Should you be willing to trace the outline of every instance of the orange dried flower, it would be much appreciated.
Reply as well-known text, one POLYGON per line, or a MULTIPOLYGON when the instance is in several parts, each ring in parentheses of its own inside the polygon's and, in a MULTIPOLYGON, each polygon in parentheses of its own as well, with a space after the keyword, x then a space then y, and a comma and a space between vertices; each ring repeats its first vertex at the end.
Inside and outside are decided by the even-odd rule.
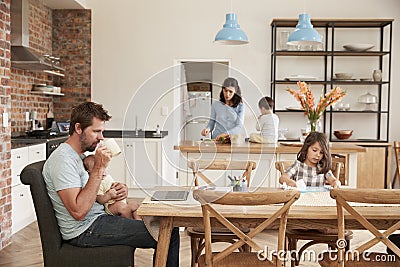
POLYGON ((325 110, 329 106, 334 104, 342 99, 346 95, 346 91, 337 86, 325 94, 322 93, 318 102, 315 106, 315 99, 313 94, 309 86, 304 82, 299 81, 297 84, 300 90, 296 91, 288 87, 287 91, 294 96, 304 110, 304 113, 307 117, 309 121, 317 121, 325 110))

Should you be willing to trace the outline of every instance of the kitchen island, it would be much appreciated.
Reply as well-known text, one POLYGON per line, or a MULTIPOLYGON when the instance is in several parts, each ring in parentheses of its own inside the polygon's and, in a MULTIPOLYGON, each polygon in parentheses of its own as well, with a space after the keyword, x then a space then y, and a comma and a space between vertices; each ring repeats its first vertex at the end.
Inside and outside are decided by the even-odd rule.
MULTIPOLYGON (((181 154, 181 167, 185 170, 185 166, 189 160, 198 159, 203 159, 248 160, 256 161, 257 166, 252 175, 251 182, 252 187, 264 186, 265 187, 279 187, 279 175, 274 166, 276 161, 289 160, 295 160, 296 156, 302 145, 301 143, 289 143, 283 142, 276 144, 260 144, 256 143, 230 144, 220 144, 210 141, 183 141, 178 145, 174 146, 174 150, 179 150, 181 154)), ((330 146, 331 153, 346 155, 348 160, 347 164, 348 178, 348 186, 353 187, 357 187, 357 161, 358 153, 366 152, 366 148, 354 144, 342 143, 331 143, 330 146)), ((186 173, 180 184, 183 185, 188 185, 192 182, 191 173, 186 166, 186 173)), ((225 184, 218 184, 222 186, 225 184)))

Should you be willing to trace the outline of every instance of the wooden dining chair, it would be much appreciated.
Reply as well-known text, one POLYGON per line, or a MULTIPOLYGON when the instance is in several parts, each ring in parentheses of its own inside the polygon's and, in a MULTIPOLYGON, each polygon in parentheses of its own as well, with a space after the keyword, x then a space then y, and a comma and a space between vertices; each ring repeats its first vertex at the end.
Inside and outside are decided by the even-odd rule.
MULTIPOLYGON (((227 266, 231 267, 266 266, 284 266, 285 248, 284 248, 287 219, 290 206, 299 198, 300 194, 298 190, 291 190, 271 189, 270 191, 256 192, 219 192, 212 190, 195 190, 193 194, 195 199, 201 203, 205 233, 205 253, 200 256, 198 262, 199 267, 216 267, 227 266), (244 206, 250 210, 253 206, 269 205, 282 204, 273 215, 258 224, 248 233, 244 233, 228 216, 224 216, 224 206, 244 206), (264 245, 260 245, 254 239, 258 234, 275 222, 279 221, 278 243, 277 246, 278 257, 271 257, 265 249, 264 245), (212 230, 215 226, 216 222, 231 230, 238 238, 235 242, 219 252, 213 252, 212 245, 212 230), (247 243, 251 250, 243 252, 237 252, 235 250, 247 243)), ((243 219, 246 219, 246 214, 243 214, 243 219)))
MULTIPOLYGON (((309 247, 313 245, 323 243, 328 245, 328 247, 333 249, 336 247, 337 237, 337 232, 329 233, 317 229, 308 231, 302 230, 290 229, 286 231, 287 247, 289 251, 298 251, 297 256, 291 263, 291 267, 298 266, 302 257, 303 252, 309 247), (297 244, 299 240, 311 240, 305 244, 298 250, 297 249, 297 244)), ((275 164, 275 168, 282 174, 288 168, 293 164, 293 161, 276 161, 275 164)), ((333 173, 336 178, 339 179, 341 168, 341 162, 336 162, 334 168, 332 168, 333 173)), ((346 231, 345 235, 345 239, 347 243, 347 251, 350 247, 350 241, 353 237, 352 231, 346 231)))
MULTIPOLYGON (((324 253, 322 258, 319 262, 321 266, 325 267, 329 266, 352 267, 357 266, 368 267, 372 266, 377 267, 396 266, 400 266, 400 248, 395 245, 388 237, 394 232, 400 229, 400 220, 393 224, 388 224, 384 232, 380 231, 385 229, 377 229, 373 224, 374 218, 367 218, 351 203, 363 203, 372 205, 381 204, 389 205, 394 204, 400 204, 400 190, 388 189, 356 189, 342 188, 338 189, 331 189, 330 196, 336 200, 338 223, 338 240, 343 240, 345 230, 345 217, 348 217, 348 213, 360 224, 375 237, 363 243, 356 248, 351 250, 350 253, 345 252, 344 247, 339 245, 337 254, 328 253, 324 253), (381 242, 397 256, 393 255, 391 258, 389 254, 379 252, 371 252, 369 249, 381 242), (368 250, 368 253, 363 253, 368 250)), ((381 209, 377 205, 375 209, 381 209)))
MULTIPOLYGON (((200 179, 207 185, 214 185, 213 180, 204 174, 204 171, 219 171, 224 170, 243 171, 242 176, 246 178, 247 184, 249 186, 252 170, 256 169, 256 163, 252 161, 239 161, 219 160, 213 159, 215 160, 193 160, 189 162, 189 167, 193 173, 195 187, 200 185, 200 179)), ((194 267, 196 264, 200 255, 203 250, 205 245, 204 238, 204 227, 190 227, 185 230, 191 239, 191 266, 194 267)), ((238 237, 228 229, 223 227, 213 229, 212 236, 213 242, 222 242, 233 243, 238 237)), ((244 245, 238 249, 242 250, 248 250, 248 246, 244 245)), ((242 232, 249 233, 249 229, 242 228, 242 232)))
POLYGON ((394 141, 394 151, 396 166, 396 168, 392 182, 392 188, 395 188, 396 181, 397 179, 399 186, 400 184, 400 141, 394 141))

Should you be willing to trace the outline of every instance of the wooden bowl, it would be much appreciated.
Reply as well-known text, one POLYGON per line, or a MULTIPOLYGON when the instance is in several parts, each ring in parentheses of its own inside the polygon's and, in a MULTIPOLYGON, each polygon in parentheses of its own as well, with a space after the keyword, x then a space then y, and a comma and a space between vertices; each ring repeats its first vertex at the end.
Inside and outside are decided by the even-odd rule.
POLYGON ((334 131, 334 135, 339 139, 344 140, 350 138, 352 134, 353 130, 336 130, 338 131, 334 131))

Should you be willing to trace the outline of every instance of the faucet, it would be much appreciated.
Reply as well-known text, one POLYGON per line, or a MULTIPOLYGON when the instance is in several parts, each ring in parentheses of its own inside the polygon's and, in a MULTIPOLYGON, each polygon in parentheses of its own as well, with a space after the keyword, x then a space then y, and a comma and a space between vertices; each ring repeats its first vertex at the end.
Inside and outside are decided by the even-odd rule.
POLYGON ((135 135, 138 136, 138 130, 137 125, 138 121, 138 117, 136 114, 135 123, 135 135))

